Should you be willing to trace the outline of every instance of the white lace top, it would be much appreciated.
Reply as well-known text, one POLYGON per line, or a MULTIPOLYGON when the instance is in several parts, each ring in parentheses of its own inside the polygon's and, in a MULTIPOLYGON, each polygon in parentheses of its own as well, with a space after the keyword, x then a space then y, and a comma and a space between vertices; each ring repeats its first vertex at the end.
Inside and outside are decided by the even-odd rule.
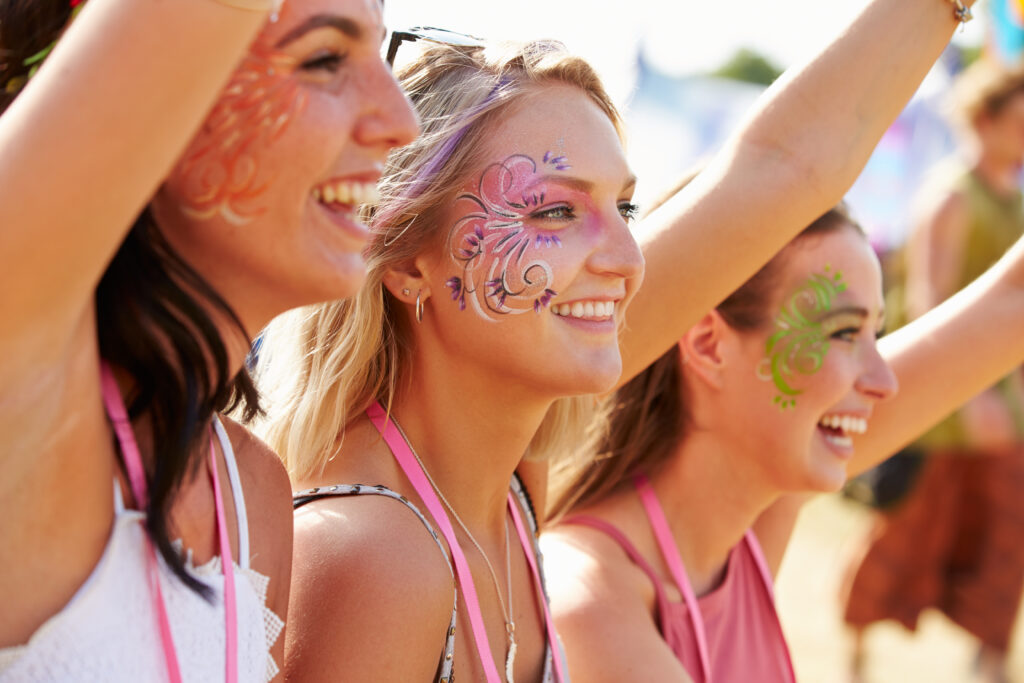
MULTIPOLYGON (((0 649, 0 683, 91 681, 109 683, 166 682, 164 657, 150 590, 147 584, 144 514, 124 508, 119 486, 114 487, 116 520, 100 562, 66 606, 37 629, 26 645, 0 649)), ((215 597, 212 604, 182 584, 160 560, 160 580, 183 682, 223 682, 225 675, 225 618, 223 604, 223 577, 218 556, 198 568, 188 565, 191 572, 212 587, 215 597)), ((236 564, 239 682, 266 683, 279 671, 268 651, 281 633, 284 622, 265 605, 268 579, 249 567, 248 530, 245 506, 232 446, 220 422, 214 424, 225 458, 237 511, 240 564, 236 564)))

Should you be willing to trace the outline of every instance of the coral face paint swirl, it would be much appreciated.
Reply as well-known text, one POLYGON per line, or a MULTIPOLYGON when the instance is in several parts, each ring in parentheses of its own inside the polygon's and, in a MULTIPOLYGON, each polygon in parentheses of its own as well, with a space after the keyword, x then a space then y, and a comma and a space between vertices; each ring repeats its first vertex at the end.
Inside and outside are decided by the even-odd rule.
MULTIPOLYGON (((456 200, 456 210, 463 215, 453 227, 449 242, 450 257, 459 265, 459 274, 446 281, 453 299, 462 311, 468 306, 486 319, 495 320, 502 316, 533 311, 539 313, 557 293, 550 287, 553 278, 551 265, 543 256, 543 250, 562 248, 561 238, 553 231, 536 229, 529 220, 549 202, 547 185, 534 159, 525 155, 512 155, 501 162, 490 165, 481 174, 475 191, 462 194, 456 200)), ((549 152, 544 156, 541 168, 562 172, 570 168, 566 158, 549 152)))
POLYGON ((177 172, 183 180, 183 209, 192 218, 203 219, 219 216, 236 225, 244 224, 265 211, 259 199, 274 179, 273 172, 263 166, 261 153, 281 137, 291 122, 305 108, 306 96, 292 77, 297 62, 292 57, 276 52, 260 37, 235 73, 205 122, 203 128, 185 154, 177 172))

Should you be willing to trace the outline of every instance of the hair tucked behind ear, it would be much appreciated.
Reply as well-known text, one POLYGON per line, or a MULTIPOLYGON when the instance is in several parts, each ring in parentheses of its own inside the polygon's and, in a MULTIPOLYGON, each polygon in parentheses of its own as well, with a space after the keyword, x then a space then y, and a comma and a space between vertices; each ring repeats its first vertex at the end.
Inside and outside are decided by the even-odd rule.
MULTIPOLYGON (((686 435, 690 423, 689 400, 679 348, 675 345, 642 372, 620 388, 609 401, 610 420, 607 432, 584 451, 558 461, 552 472, 548 516, 551 520, 600 501, 628 484, 634 475, 640 473, 653 474, 666 462, 686 435)), ((841 205, 824 214, 795 237, 785 248, 718 306, 716 310, 732 328, 741 331, 755 331, 770 322, 769 309, 790 247, 805 239, 847 228, 863 232, 841 205)))
MULTIPOLYGON (((433 46, 397 75, 421 118, 422 134, 415 142, 392 153, 380 185, 382 198, 371 218, 372 238, 367 251, 368 278, 362 290, 352 299, 312 307, 280 316, 268 329, 258 368, 258 381, 268 400, 269 422, 260 428, 262 437, 281 455, 293 477, 301 478, 320 471, 336 450, 346 425, 377 399, 388 407, 401 383, 408 375, 412 338, 403 309, 381 284, 386 271, 444 243, 450 229, 438 219, 470 172, 480 166, 487 136, 512 107, 521 106, 544 85, 563 84, 579 88, 621 129, 619 116, 591 66, 552 41, 528 44, 464 48, 433 46)), ((588 397, 556 401, 530 446, 530 455, 539 458, 577 446, 594 413, 595 399, 588 397)))
MULTIPOLYGON (((146 512, 148 532, 170 568, 187 586, 207 597, 210 589, 185 571, 183 559, 172 544, 169 512, 181 483, 200 464, 212 415, 244 405, 243 417, 250 420, 258 411, 258 394, 245 369, 231 375, 226 346, 208 311, 227 317, 245 337, 241 323, 224 300, 167 243, 147 208, 140 214, 103 275, 94 295, 100 355, 106 362, 127 372, 133 380, 133 392, 127 401, 132 420, 146 416, 153 457, 146 475, 150 499, 146 512)), ((0 113, 14 100, 29 72, 24 61, 58 40, 71 14, 68 0, 0 0, 0 113)))

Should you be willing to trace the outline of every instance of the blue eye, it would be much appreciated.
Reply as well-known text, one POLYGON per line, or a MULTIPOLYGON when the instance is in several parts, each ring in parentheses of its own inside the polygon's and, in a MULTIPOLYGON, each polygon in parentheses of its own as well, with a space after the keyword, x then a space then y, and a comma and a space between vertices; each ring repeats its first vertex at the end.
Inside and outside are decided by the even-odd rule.
POLYGON ((536 211, 530 214, 530 218, 544 220, 565 221, 570 220, 576 217, 573 207, 566 204, 562 204, 553 207, 536 211))

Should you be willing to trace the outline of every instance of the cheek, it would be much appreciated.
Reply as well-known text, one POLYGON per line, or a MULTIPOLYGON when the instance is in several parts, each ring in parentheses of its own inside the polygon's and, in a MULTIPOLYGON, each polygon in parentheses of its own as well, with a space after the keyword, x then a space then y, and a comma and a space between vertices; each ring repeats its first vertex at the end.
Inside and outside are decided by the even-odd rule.
POLYGON ((458 216, 451 231, 447 250, 454 267, 446 285, 460 310, 470 310, 488 319, 527 313, 540 313, 556 295, 554 258, 564 247, 562 237, 551 231, 539 231, 528 224, 529 214, 545 202, 545 192, 534 185, 537 172, 537 162, 524 155, 514 155, 485 169, 477 182, 457 198, 452 216, 458 216))
POLYGON ((293 77, 294 60, 261 48, 257 44, 238 68, 197 135, 176 168, 171 179, 186 214, 198 219, 207 219, 217 216, 239 226, 266 212, 270 203, 266 196, 281 165, 269 162, 278 153, 282 138, 307 106, 307 96, 293 77))

